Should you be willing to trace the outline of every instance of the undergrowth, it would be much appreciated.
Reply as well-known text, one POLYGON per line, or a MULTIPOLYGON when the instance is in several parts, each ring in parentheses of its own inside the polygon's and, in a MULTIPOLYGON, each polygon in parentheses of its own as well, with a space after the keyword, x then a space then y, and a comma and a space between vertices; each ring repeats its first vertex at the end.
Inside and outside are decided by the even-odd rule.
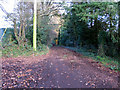
POLYGON ((44 55, 44 54, 48 53, 49 49, 47 46, 43 45, 42 44, 37 47, 37 51, 36 52, 34 51, 33 50, 32 46, 28 45, 23 47, 22 45, 20 46, 19 46, 15 44, 13 45, 7 46, 3 48, 1 48, 2 53, 2 57, 6 57, 7 58, 12 57, 25 56, 29 56, 34 54, 34 56, 44 55))
POLYGON ((89 58, 89 57, 98 62, 103 64, 104 66, 110 68, 108 69, 115 70, 116 72, 119 71, 120 71, 120 60, 119 62, 120 57, 116 57, 112 58, 107 56, 102 57, 98 55, 96 54, 98 53, 94 53, 89 51, 84 48, 80 48, 70 47, 64 47, 80 53, 84 56, 82 57, 86 57, 89 58))

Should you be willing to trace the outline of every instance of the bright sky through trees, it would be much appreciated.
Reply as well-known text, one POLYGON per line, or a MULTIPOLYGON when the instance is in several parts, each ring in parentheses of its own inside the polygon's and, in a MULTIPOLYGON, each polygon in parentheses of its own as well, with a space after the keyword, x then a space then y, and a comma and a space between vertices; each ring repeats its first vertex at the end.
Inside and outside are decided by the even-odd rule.
MULTIPOLYGON (((17 4, 16 3, 21 0, 5 0, 7 1, 3 0, 4 1, 0 0, 0 3, 8 13, 12 13, 14 8, 15 8, 17 4)), ((9 22, 5 20, 4 16, 6 15, 0 8, 0 28, 12 27, 11 24, 13 22, 9 21, 9 22)), ((56 0, 59 1, 61 0, 56 0)), ((26 0, 28 1, 30 0, 26 0)))
MULTIPOLYGON (((20 1, 20 0, 0 0, 0 4, 2 4, 2 5, 5 8, 5 10, 11 13, 13 12, 13 9, 16 6, 16 2, 20 1), (6 3, 4 1, 6 1, 6 3), (3 2, 4 2, 4 3, 3 2)), ((0 15, 0 28, 6 28, 6 27, 11 27, 11 24, 12 22, 9 21, 9 22, 8 21, 5 21, 5 18, 4 18, 5 15, 4 12, 2 12, 2 10, 0 9, 0 13, 1 15, 0 15)), ((76 1, 76 0, 55 0, 56 2, 59 2, 59 1, 65 1, 68 2, 69 1, 70 2, 70 1, 76 1)), ((32 1, 32 0, 22 0, 22 1, 32 1)), ((119 1, 119 0, 113 0, 115 2, 119 1)), ((37 0, 37 1, 43 1, 43 0, 37 0)), ((77 1, 82 1, 82 0, 77 0, 77 1)), ((46 0, 46 1, 49 1, 49 0, 46 0)), ((87 0, 88 2, 89 0, 87 0)), ((97 0, 96 0, 97 1, 97 0)))
MULTIPOLYGON (((3 1, 3 2, 0 0, 0 4, 4 7, 7 12, 12 13, 13 11, 14 6, 15 8, 15 0, 6 0, 6 2, 4 2, 4 0, 3 1)), ((0 18, 0 28, 2 28, 11 27, 11 22, 5 21, 5 17, 4 19, 5 14, 0 8, 0 15, 1 13, 0 18)))

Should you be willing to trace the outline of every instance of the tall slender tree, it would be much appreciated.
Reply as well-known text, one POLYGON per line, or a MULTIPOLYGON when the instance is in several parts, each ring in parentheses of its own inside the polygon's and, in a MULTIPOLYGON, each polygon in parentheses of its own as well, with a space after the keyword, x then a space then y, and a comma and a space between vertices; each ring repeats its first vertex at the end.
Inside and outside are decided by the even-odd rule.
POLYGON ((33 24, 33 50, 36 51, 36 27, 37 23, 36 25, 37 16, 36 18, 37 12, 37 2, 38 1, 34 0, 34 11, 33 24))

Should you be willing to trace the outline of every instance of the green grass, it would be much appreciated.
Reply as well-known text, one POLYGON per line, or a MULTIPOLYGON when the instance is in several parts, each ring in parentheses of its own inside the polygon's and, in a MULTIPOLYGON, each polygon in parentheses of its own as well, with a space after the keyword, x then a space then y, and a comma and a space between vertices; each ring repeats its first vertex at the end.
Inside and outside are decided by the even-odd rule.
POLYGON ((36 52, 34 52, 32 47, 30 46, 25 47, 16 45, 12 45, 14 46, 8 46, 2 49, 1 48, 2 53, 2 57, 6 57, 7 58, 12 57, 25 56, 29 56, 34 54, 34 56, 44 55, 44 54, 48 53, 49 49, 48 50, 47 46, 43 45, 42 44, 40 48, 40 46, 38 47, 36 52))
POLYGON ((119 56, 118 58, 114 58, 108 57, 106 56, 102 57, 98 55, 97 54, 97 53, 90 52, 84 48, 78 48, 80 49, 73 47, 64 47, 80 53, 84 56, 83 57, 91 58, 96 61, 101 63, 106 67, 111 68, 109 69, 113 70, 117 71, 115 72, 120 71, 120 66, 119 65, 120 63, 119 58, 120 60, 119 56))

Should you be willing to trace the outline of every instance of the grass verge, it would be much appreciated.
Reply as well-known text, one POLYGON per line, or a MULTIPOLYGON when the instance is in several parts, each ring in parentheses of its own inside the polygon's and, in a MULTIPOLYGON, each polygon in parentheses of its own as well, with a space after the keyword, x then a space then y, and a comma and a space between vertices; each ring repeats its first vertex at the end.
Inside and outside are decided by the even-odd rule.
POLYGON ((8 46, 4 48, 0 49, 2 50, 2 57, 7 57, 5 58, 14 57, 25 56, 29 56, 34 54, 34 56, 36 56, 43 55, 48 53, 49 49, 47 46, 43 45, 41 45, 38 47, 36 52, 34 52, 32 47, 30 46, 25 47, 16 45, 12 46, 8 46))
POLYGON ((68 47, 64 47, 70 49, 79 53, 83 55, 83 57, 91 58, 96 61, 102 63, 102 65, 105 65, 103 66, 110 68, 108 69, 115 70, 116 72, 119 71, 120 71, 120 60, 119 62, 120 58, 120 57, 110 58, 112 57, 106 57, 108 56, 101 57, 95 53, 87 51, 86 49, 82 48, 68 47))

